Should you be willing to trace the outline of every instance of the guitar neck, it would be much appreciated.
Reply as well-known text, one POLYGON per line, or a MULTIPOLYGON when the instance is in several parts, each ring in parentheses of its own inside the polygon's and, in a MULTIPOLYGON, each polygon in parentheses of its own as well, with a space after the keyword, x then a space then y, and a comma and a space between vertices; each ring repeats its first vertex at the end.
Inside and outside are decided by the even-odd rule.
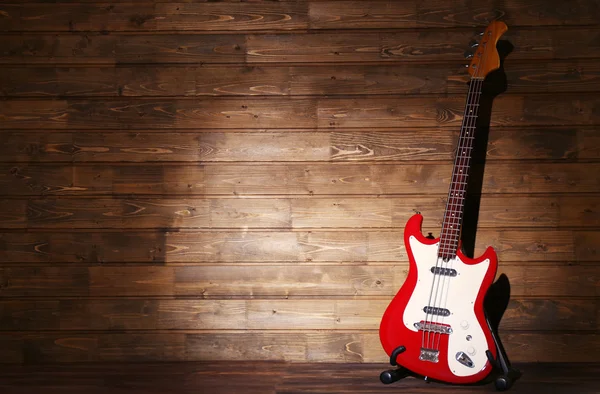
POLYGON ((456 151, 455 158, 449 190, 446 207, 443 219, 438 256, 444 259, 451 259, 455 257, 459 242, 464 210, 464 205, 468 181, 474 139, 479 107, 483 78, 472 78, 470 85, 461 128, 456 151))

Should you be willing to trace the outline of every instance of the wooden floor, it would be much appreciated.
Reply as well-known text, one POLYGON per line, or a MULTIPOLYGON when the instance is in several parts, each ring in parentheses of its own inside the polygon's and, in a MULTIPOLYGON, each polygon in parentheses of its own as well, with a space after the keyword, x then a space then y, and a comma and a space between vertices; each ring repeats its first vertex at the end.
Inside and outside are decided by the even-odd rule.
MULTIPOLYGON (((493 385, 470 387, 455 387, 432 383, 428 384, 412 378, 387 386, 380 383, 378 377, 385 365, 369 364, 294 364, 259 362, 230 363, 195 363, 144 364, 74 364, 39 366, 5 366, 0 369, 0 393, 6 394, 19 393, 82 393, 86 394, 105 393, 172 393, 217 394, 256 393, 264 394, 287 393, 483 393, 495 392, 493 385)), ((600 393, 600 364, 525 364, 516 366, 523 372, 523 376, 509 392, 513 393, 562 393, 577 394, 600 393)))

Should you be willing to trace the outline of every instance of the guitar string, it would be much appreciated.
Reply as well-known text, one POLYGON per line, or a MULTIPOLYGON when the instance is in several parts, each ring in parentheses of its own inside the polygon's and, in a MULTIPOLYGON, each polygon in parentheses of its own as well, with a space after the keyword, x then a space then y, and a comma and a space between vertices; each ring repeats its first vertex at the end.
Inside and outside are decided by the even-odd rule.
MULTIPOLYGON (((477 96, 473 94, 477 89, 477 82, 471 81, 465 107, 463 119, 463 124, 457 145, 454 165, 451 176, 448 198, 442 224, 442 235, 440 241, 440 248, 442 249, 441 258, 438 254, 438 260, 441 266, 441 270, 449 268, 448 264, 452 264, 453 244, 455 235, 454 232, 460 229, 455 227, 460 216, 451 217, 451 213, 458 213, 457 207, 458 195, 457 189, 461 189, 460 185, 464 178, 464 174, 461 175, 461 169, 464 164, 462 155, 460 153, 465 147, 462 145, 467 143, 468 139, 463 138, 462 134, 463 130, 468 130, 473 119, 471 114, 473 101, 477 96)), ((446 275, 438 274, 434 274, 434 279, 438 282, 433 304, 433 308, 442 308, 442 303, 446 279, 446 275)), ((431 335, 431 344, 428 343, 428 348, 438 350, 440 334, 434 329, 431 335), (438 337, 438 346, 433 345, 438 337)), ((431 325, 435 327, 443 321, 443 316, 439 314, 432 314, 431 325)))
MULTIPOLYGON (((445 238, 447 238, 447 234, 444 230, 444 226, 442 224, 442 231, 438 245, 436 255, 436 263, 433 276, 433 280, 430 292, 429 300, 427 306, 434 307, 435 302, 438 293, 440 280, 439 281, 439 275, 434 274, 443 265, 443 257, 444 253, 442 253, 442 257, 440 257, 440 247, 446 243, 445 238), (435 287, 435 299, 433 297, 435 287), (432 298, 434 301, 432 304, 432 298)), ((429 330, 423 330, 422 337, 422 347, 427 344, 426 348, 431 349, 430 344, 433 345, 434 341, 430 341, 431 337, 429 330)), ((425 318, 424 323, 426 328, 429 321, 429 309, 426 308, 425 313, 425 318)), ((448 194, 448 201, 449 203, 452 191, 453 175, 450 181, 450 186, 448 194)), ((474 84, 470 83, 469 90, 467 101, 468 102, 474 87, 474 84)), ((458 159, 458 155, 455 156, 454 167, 455 169, 458 159)), ((443 217, 445 218, 448 210, 448 203, 443 217)), ((463 116, 463 120, 466 114, 467 106, 465 106, 465 113, 463 116)), ((431 313, 433 323, 433 317, 435 314, 431 313)))
MULTIPOLYGON (((478 79, 472 82, 476 85, 474 96, 469 104, 470 107, 469 116, 471 116, 468 120, 464 135, 460 134, 463 140, 462 148, 459 140, 459 149, 462 149, 461 161, 461 165, 464 170, 460 178, 460 195, 455 194, 454 209, 459 215, 454 219, 457 232, 455 238, 456 247, 452 246, 458 251, 458 242, 460 237, 464 212, 464 203, 466 196, 466 188, 468 180, 470 164, 474 142, 474 131, 476 126, 478 115, 481 92, 482 91, 483 79, 478 79), (471 138, 468 138, 469 132, 471 138)), ((452 281, 450 277, 444 276, 442 280, 442 291, 443 305, 440 307, 446 309, 448 304, 449 291, 452 281), (446 288, 446 280, 448 283, 446 288)), ((438 350, 442 334, 439 332, 436 347, 438 350)), ((454 265, 455 259, 451 259, 448 269, 453 269, 454 265)), ((442 316, 439 324, 443 325, 445 322, 445 316, 442 316)), ((460 150, 457 150, 457 154, 459 154, 460 150)))

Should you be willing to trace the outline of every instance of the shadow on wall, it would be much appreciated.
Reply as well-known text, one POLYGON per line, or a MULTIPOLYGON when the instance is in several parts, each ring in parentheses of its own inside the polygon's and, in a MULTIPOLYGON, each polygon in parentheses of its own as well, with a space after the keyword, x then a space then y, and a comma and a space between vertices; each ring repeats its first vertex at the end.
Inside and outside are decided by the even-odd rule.
MULTIPOLYGON (((500 68, 488 75, 483 86, 477 122, 476 137, 474 141, 474 146, 465 206, 463 226, 461 235, 463 251, 468 257, 473 257, 475 248, 477 227, 480 208, 487 148, 489 138, 491 117, 494 98, 507 90, 507 79, 504 70, 504 60, 513 49, 513 45, 505 40, 499 40, 497 47, 501 62, 500 68)), ((497 332, 502 317, 508 306, 510 298, 510 283, 508 277, 502 274, 491 287, 485 299, 485 309, 493 329, 497 332)))

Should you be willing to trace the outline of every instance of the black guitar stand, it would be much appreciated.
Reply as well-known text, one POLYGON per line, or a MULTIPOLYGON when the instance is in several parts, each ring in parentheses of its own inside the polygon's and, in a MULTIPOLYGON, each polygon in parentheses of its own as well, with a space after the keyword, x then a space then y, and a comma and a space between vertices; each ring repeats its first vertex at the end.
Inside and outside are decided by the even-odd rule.
MULTIPOLYGON (((488 378, 477 384, 486 384, 493 380, 497 391, 507 391, 521 375, 520 371, 511 367, 510 362, 498 335, 497 330, 493 329, 492 325, 486 315, 486 320, 491 329, 494 342, 496 346, 497 356, 495 360, 491 351, 487 349, 486 354, 490 363, 494 367, 488 378)), ((406 350, 406 346, 399 346, 394 350, 390 356, 390 364, 399 368, 383 371, 380 375, 380 381, 385 384, 390 384, 400 380, 408 376, 415 376, 411 371, 397 364, 396 360, 397 356, 406 350)), ((427 382, 434 381, 426 377, 421 377, 427 382)))

